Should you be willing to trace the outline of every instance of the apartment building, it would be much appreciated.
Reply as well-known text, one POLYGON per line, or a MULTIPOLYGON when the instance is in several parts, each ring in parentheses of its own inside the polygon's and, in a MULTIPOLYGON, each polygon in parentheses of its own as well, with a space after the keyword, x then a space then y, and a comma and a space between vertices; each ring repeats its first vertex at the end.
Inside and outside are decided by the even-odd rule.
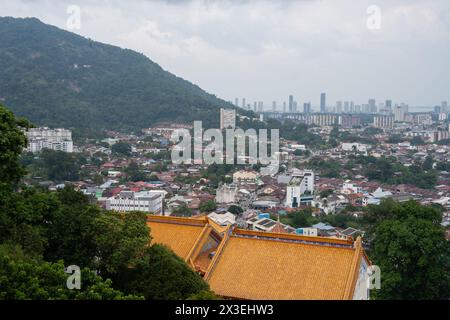
POLYGON ((106 199, 106 209, 111 210, 123 212, 140 211, 155 214, 163 214, 163 202, 165 191, 161 190, 153 190, 149 191, 140 191, 142 192, 124 191, 120 192, 117 196, 106 199))
POLYGON ((70 130, 60 128, 58 129, 50 129, 46 127, 42 127, 38 128, 32 128, 25 132, 28 140, 27 151, 35 153, 39 152, 43 149, 49 149, 59 151, 69 152, 73 152, 73 148, 72 133, 70 130))

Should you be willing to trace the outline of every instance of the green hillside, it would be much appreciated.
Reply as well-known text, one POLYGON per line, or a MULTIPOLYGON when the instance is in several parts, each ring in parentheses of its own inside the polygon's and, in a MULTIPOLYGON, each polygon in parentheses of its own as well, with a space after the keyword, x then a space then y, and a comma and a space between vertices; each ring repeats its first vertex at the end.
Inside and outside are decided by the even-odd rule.
POLYGON ((16 115, 26 117, 37 125, 58 126, 76 129, 95 131, 104 129, 137 130, 159 122, 203 120, 208 126, 217 126, 219 121, 219 107, 231 105, 207 93, 200 88, 164 70, 145 56, 134 51, 100 43, 43 23, 35 18, 20 19, 0 16, 0 101, 9 106, 16 115))

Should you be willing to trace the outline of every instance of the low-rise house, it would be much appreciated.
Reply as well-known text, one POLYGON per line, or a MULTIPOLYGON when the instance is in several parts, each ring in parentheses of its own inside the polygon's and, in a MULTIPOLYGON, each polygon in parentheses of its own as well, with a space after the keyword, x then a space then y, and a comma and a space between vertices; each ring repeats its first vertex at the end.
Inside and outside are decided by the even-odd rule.
POLYGON ((258 177, 258 175, 256 172, 252 171, 241 170, 236 172, 233 175, 233 182, 236 183, 255 183, 258 177))
POLYGON ((215 222, 221 226, 225 226, 232 225, 236 223, 236 216, 233 214, 229 212, 219 213, 215 212, 211 212, 213 213, 208 214, 208 218, 212 219, 215 222))

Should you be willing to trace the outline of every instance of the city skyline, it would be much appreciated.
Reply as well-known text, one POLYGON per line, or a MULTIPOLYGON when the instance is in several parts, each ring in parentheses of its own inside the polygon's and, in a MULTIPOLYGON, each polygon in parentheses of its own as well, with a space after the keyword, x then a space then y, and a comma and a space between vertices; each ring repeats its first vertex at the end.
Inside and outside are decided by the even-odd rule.
MULTIPOLYGON (((243 109, 249 109, 255 111, 260 111, 295 112, 302 113, 304 108, 300 107, 308 104, 311 111, 323 113, 326 112, 334 112, 336 113, 347 112, 355 107, 361 107, 365 105, 375 107, 379 109, 382 107, 390 108, 393 113, 396 106, 402 106, 406 105, 413 112, 431 112, 439 108, 447 107, 448 101, 446 100, 442 100, 432 105, 424 106, 420 106, 410 105, 402 101, 395 101, 389 98, 378 100, 374 98, 369 98, 364 101, 357 101, 345 99, 330 101, 326 92, 321 92, 317 100, 304 100, 296 98, 295 94, 290 94, 283 100, 262 101, 258 99, 253 100, 246 97, 236 97, 232 100, 229 100, 230 103, 243 109)), ((364 113, 360 111, 355 113, 364 113)))

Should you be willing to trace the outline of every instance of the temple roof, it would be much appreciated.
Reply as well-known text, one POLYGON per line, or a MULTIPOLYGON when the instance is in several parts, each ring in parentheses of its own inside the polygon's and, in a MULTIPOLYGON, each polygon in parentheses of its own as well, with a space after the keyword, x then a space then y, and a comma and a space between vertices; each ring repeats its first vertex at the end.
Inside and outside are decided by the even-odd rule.
POLYGON ((166 245, 176 253, 180 258, 186 259, 192 248, 202 232, 206 224, 205 219, 192 219, 191 221, 182 219, 177 221, 179 223, 174 223, 173 219, 164 219, 163 222, 157 219, 148 221, 147 224, 150 228, 151 235, 154 242, 166 245))
POLYGON ((230 298, 249 299, 352 299, 361 261, 363 258, 367 260, 359 238, 355 242, 351 239, 336 239, 244 230, 230 227, 224 229, 205 217, 196 219, 153 216, 149 216, 149 224, 154 242, 164 244, 171 248, 195 270, 199 272, 210 285, 211 289, 219 296, 230 298))

